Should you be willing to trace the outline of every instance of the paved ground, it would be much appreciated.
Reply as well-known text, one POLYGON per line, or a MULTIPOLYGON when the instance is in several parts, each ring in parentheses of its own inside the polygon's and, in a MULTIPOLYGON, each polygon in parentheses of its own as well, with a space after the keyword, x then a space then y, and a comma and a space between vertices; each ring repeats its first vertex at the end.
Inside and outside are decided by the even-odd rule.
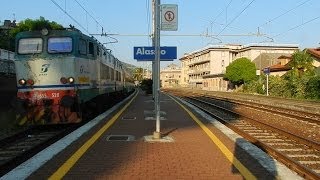
POLYGON ((260 179, 275 179, 274 175, 265 170, 257 161, 252 158, 240 147, 208 122, 200 119, 202 123, 206 124, 208 128, 218 140, 224 144, 218 144, 212 140, 188 114, 174 101, 166 95, 161 95, 161 110, 165 112, 164 118, 161 122, 161 130, 162 134, 173 139, 173 142, 157 142, 153 143, 144 141, 144 137, 153 133, 155 129, 155 120, 145 120, 149 119, 150 113, 153 109, 153 102, 151 96, 146 96, 141 92, 128 108, 119 117, 115 116, 114 119, 106 118, 100 123, 77 140, 31 175, 28 179, 46 179, 52 175, 52 178, 77 179, 241 179, 253 177, 260 179), (110 135, 128 135, 132 136, 136 139, 132 141, 106 141, 110 135), (238 171, 242 164, 248 171, 241 169, 241 173, 238 171), (229 161, 227 158, 230 150, 229 161), (224 145, 227 150, 223 150, 224 145), (115 121, 113 125, 110 124, 115 121))

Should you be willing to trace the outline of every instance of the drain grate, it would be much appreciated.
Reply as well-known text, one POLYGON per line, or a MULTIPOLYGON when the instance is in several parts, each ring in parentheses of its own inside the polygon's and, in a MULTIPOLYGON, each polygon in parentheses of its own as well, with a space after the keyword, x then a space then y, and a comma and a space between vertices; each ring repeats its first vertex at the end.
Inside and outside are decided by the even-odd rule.
POLYGON ((130 135, 110 135, 105 139, 108 141, 134 141, 135 137, 134 139, 134 136, 130 135))
POLYGON ((122 117, 122 120, 136 120, 136 117, 122 117))

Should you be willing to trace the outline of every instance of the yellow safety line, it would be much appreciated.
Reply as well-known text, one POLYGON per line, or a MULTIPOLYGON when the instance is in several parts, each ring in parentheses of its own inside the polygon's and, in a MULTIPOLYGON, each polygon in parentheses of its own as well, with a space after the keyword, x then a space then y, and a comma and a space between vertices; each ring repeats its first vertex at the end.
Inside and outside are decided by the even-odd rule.
POLYGON ((124 111, 132 102, 137 96, 138 92, 137 92, 135 96, 114 116, 113 116, 111 120, 109 121, 84 144, 61 166, 60 167, 58 170, 49 177, 49 180, 62 179, 66 174, 74 165, 83 155, 99 138, 107 129, 113 125, 113 124, 119 117, 124 111))
POLYGON ((192 118, 202 129, 205 132, 221 151, 225 156, 240 172, 244 177, 246 179, 253 179, 251 180, 258 179, 241 163, 227 147, 210 131, 195 115, 184 106, 176 100, 170 96, 170 98, 171 98, 185 110, 192 118))

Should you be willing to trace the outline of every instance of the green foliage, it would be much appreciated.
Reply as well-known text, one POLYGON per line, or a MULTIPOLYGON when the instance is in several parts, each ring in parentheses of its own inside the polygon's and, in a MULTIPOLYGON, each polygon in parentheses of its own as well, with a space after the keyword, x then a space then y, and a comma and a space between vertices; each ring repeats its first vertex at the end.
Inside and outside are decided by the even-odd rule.
POLYGON ((311 78, 315 75, 314 71, 308 70, 310 71, 301 71, 297 69, 293 69, 289 71, 283 76, 283 78, 286 82, 286 87, 290 94, 290 97, 295 98, 305 98, 306 94, 306 90, 307 84, 310 78, 311 78))
MULTIPOLYGON (((272 96, 284 97, 289 98, 291 97, 291 93, 289 89, 288 90, 288 85, 287 81, 282 78, 283 77, 277 76, 269 76, 268 80, 269 80, 268 86, 269 90, 269 94, 272 96)), ((264 94, 266 94, 266 84, 265 86, 265 90, 264 94)), ((264 78, 264 82, 266 82, 266 78, 264 78)))
POLYGON ((41 18, 35 20, 29 19, 27 19, 18 23, 18 26, 15 27, 8 32, 1 32, 0 41, 0 48, 6 49, 12 51, 16 50, 15 49, 15 45, 14 40, 15 42, 15 37, 19 32, 28 31, 40 30, 44 28, 48 28, 46 29, 51 30, 63 29, 63 26, 53 21, 49 22, 51 21, 45 20, 45 18, 43 17, 39 17, 41 18))
POLYGON ((140 82, 142 81, 143 77, 143 75, 144 69, 140 67, 141 68, 135 68, 133 73, 133 77, 135 81, 136 80, 140 82))
POLYGON ((152 91, 153 83, 152 79, 143 79, 140 84, 141 85, 141 89, 145 91, 147 95, 148 94, 152 94, 152 91))
POLYGON ((251 81, 256 79, 256 69, 255 64, 250 61, 249 59, 245 58, 239 58, 234 61, 226 67, 226 72, 224 78, 239 86, 239 85, 250 82, 251 81))
POLYGON ((316 76, 315 76, 309 79, 309 80, 306 85, 306 93, 305 97, 308 99, 320 99, 320 76, 318 75, 316 76))
MULTIPOLYGON (((319 71, 312 66, 314 59, 305 51, 296 51, 292 56, 292 61, 289 62, 289 64, 292 69, 290 70, 284 75, 282 77, 278 76, 269 76, 268 88, 270 96, 275 96, 287 98, 312 99, 320 99, 320 78, 319 71)), ((252 81, 243 85, 243 92, 253 93, 266 94, 266 76, 261 75, 259 81, 252 81)))
POLYGON ((300 51, 301 50, 297 50, 296 52, 292 54, 292 58, 291 61, 287 64, 293 69, 289 71, 292 73, 293 73, 298 76, 301 77, 303 74, 313 72, 314 70, 313 63, 314 59, 312 58, 310 54, 308 54, 306 50, 300 51))
POLYGON ((0 30, 0 48, 2 49, 11 50, 9 51, 14 51, 14 38, 11 38, 9 35, 9 31, 0 30))
POLYGON ((264 94, 263 85, 263 83, 258 81, 250 81, 250 82, 245 84, 243 88, 243 92, 249 93, 253 93, 264 94))

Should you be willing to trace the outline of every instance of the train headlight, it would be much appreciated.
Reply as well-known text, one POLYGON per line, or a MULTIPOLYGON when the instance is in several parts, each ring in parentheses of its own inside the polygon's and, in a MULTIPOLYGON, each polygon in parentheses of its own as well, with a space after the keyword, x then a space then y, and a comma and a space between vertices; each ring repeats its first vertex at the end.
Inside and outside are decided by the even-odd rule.
POLYGON ((72 84, 74 83, 74 78, 73 77, 69 77, 68 80, 69 83, 72 84))
POLYGON ((21 85, 26 85, 26 80, 25 79, 21 79, 17 82, 21 85))
POLYGON ((62 84, 66 84, 68 81, 65 77, 61 77, 60 80, 60 81, 62 84))
POLYGON ((34 80, 30 79, 28 79, 27 82, 28 85, 34 85, 34 80))

